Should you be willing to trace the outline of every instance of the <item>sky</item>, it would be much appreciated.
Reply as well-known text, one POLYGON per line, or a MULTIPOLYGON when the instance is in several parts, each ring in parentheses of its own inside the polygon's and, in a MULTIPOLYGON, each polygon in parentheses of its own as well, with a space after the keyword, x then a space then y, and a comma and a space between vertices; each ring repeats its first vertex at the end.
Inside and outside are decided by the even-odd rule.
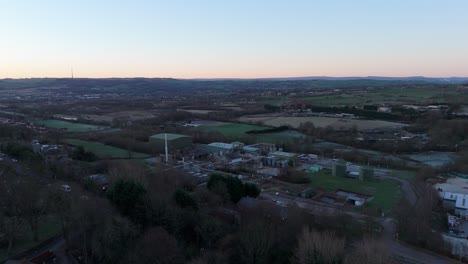
POLYGON ((463 0, 282 0, 42 0, 0 0, 0 78, 61 77, 69 77, 73 67, 74 77, 161 77, 184 78, 252 78, 308 76, 422 76, 435 77, 468 76, 468 1, 463 0))

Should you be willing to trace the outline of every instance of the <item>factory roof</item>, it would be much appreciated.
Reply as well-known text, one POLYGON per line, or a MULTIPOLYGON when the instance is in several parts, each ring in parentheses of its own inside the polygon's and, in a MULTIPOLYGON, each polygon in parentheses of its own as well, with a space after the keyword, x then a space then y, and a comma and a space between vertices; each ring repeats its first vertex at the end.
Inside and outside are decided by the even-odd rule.
POLYGON ((213 147, 215 147, 225 149, 233 149, 234 146, 232 144, 219 142, 215 142, 208 144, 208 146, 213 147))
POLYGON ((253 147, 245 146, 241 149, 248 152, 254 152, 259 150, 259 148, 253 147))
POLYGON ((292 153, 280 151, 276 151, 269 154, 273 155, 287 157, 292 158, 296 156, 297 155, 296 153, 292 153))
POLYGON ((179 134, 163 133, 159 133, 161 134, 158 134, 150 136, 150 138, 153 138, 165 140, 165 135, 167 135, 167 140, 174 140, 174 139, 190 137, 190 136, 179 134))
POLYGON ((468 195, 459 195, 456 200, 456 202, 455 207, 461 209, 468 209, 468 195))

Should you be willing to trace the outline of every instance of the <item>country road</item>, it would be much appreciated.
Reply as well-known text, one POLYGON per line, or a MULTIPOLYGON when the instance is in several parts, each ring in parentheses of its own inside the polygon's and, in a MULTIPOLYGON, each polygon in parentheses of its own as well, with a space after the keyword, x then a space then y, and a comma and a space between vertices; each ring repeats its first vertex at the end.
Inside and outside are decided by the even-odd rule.
MULTIPOLYGON (((384 230, 382 237, 385 241, 394 255, 404 260, 403 263, 424 264, 444 264, 457 263, 453 260, 448 258, 426 250, 408 245, 399 241, 394 238, 394 234, 396 233, 396 224, 394 220, 390 218, 376 218, 377 221, 383 226, 384 230)), ((280 201, 276 205, 285 206, 294 204, 312 214, 323 215, 340 215, 344 213, 356 218, 364 218, 366 216, 357 212, 345 211, 335 206, 305 198, 297 197, 282 193, 262 193, 259 198, 272 201, 280 201)), ((389 175, 390 173, 384 170, 378 170, 377 174, 382 178, 395 180, 399 182, 403 197, 409 201, 413 205, 415 206, 418 198, 411 183, 404 179, 389 175)))

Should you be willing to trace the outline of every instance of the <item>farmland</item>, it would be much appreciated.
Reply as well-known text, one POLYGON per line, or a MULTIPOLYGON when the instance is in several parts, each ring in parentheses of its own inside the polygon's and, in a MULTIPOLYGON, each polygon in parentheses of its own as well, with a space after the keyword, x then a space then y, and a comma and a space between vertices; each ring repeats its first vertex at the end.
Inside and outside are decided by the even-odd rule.
POLYGON ((278 127, 284 125, 286 125, 294 128, 298 128, 302 123, 311 122, 313 123, 315 127, 325 127, 330 126, 336 129, 345 128, 350 128, 354 126, 359 130, 373 129, 378 128, 383 128, 400 127, 404 126, 404 124, 393 122, 374 120, 343 119, 328 117, 315 116, 305 117, 274 116, 268 115, 259 115, 255 116, 244 116, 239 119, 239 121, 244 122, 258 122, 265 125, 269 126, 278 127))
POLYGON ((339 189, 344 189, 374 196, 373 200, 369 202, 368 206, 381 209, 388 212, 397 204, 401 197, 401 193, 398 181, 386 179, 379 182, 372 182, 360 181, 355 179, 335 177, 331 175, 331 170, 324 170, 310 176, 312 186, 322 188, 328 191, 335 191, 339 189))
POLYGON ((103 115, 95 115, 91 114, 83 115, 82 118, 86 120, 89 120, 97 122, 105 122, 109 123, 116 119, 133 121, 154 118, 155 116, 152 112, 146 111, 122 111, 118 112, 110 113, 103 115))
POLYGON ((34 122, 40 125, 43 125, 49 128, 60 129, 65 129, 70 132, 81 132, 96 131, 108 129, 110 127, 92 125, 79 123, 75 123, 66 121, 49 119, 50 120, 35 120, 34 122))
POLYGON ((319 106, 336 106, 351 105, 374 104, 408 104, 425 102, 434 103, 444 103, 452 101, 462 95, 457 92, 455 88, 447 88, 444 92, 444 96, 442 96, 442 91, 440 87, 431 87, 426 87, 410 88, 406 87, 398 88, 386 88, 373 90, 363 94, 348 94, 344 93, 337 95, 315 96, 311 97, 307 97, 303 100, 308 104, 319 106))
POLYGON ((81 146, 87 151, 93 152, 96 155, 101 158, 108 158, 106 157, 115 158, 122 158, 120 159, 130 158, 141 159, 149 157, 150 155, 142 153, 134 152, 119 148, 107 145, 97 142, 87 141, 75 139, 65 139, 64 142, 75 146, 81 146))

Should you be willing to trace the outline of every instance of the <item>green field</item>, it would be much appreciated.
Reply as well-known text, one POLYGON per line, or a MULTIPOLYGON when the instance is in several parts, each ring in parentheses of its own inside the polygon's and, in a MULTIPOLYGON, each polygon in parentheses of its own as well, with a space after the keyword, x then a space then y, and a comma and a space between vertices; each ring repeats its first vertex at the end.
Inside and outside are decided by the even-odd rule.
POLYGON ((252 116, 244 116, 239 118, 239 121, 244 122, 260 122, 263 124, 270 126, 277 127, 285 125, 291 127, 295 128, 299 128, 301 124, 308 122, 312 122, 315 127, 325 127, 330 126, 336 129, 347 128, 347 129, 355 127, 359 130, 373 129, 377 128, 400 127, 404 126, 404 124, 395 122, 376 120, 345 119, 338 118, 317 116, 301 117, 279 116, 275 115, 254 115, 252 116))
POLYGON ((74 132, 79 132, 96 131, 108 129, 110 127, 91 125, 87 124, 75 123, 66 121, 50 119, 48 120, 35 120, 34 122, 40 125, 43 125, 49 128, 62 129, 66 129, 67 131, 74 132))
POLYGON ((370 91, 366 94, 346 94, 308 97, 304 99, 306 103, 319 106, 361 105, 364 104, 407 104, 424 102, 433 103, 441 103, 452 102, 456 99, 460 99, 460 96, 466 99, 467 95, 458 93, 454 87, 447 88, 444 92, 444 96, 442 96, 442 91, 440 87, 427 86, 429 87, 421 87, 385 88, 381 88, 370 91))
POLYGON ((368 206, 381 209, 386 212, 390 211, 398 202, 401 197, 401 193, 398 181, 386 179, 379 182, 372 182, 360 181, 355 179, 335 177, 331 175, 331 170, 324 170, 310 176, 312 186, 322 188, 328 191, 335 191, 340 188, 365 194, 373 195, 374 199, 368 203, 368 206))
POLYGON ((129 159, 127 158, 141 159, 150 157, 150 155, 142 153, 134 152, 119 148, 107 145, 97 142, 87 141, 75 139, 65 139, 64 142, 75 146, 81 146, 87 151, 93 152, 96 155, 101 158, 108 158, 106 157, 114 158, 129 159))

